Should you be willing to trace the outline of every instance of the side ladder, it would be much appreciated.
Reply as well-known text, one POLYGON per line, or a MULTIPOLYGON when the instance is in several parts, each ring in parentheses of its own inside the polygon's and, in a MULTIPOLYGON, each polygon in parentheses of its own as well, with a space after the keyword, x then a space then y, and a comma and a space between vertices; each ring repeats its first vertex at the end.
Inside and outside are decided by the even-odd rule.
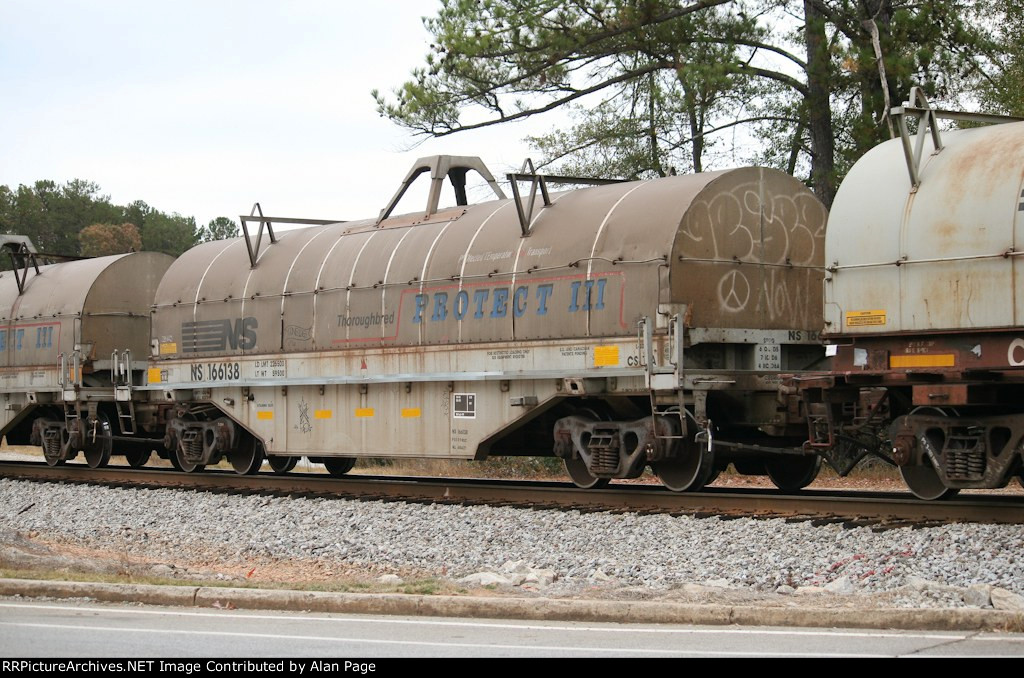
POLYGON ((81 414, 79 392, 82 384, 81 379, 82 374, 81 365, 81 352, 77 347, 69 356, 62 351, 58 356, 58 384, 61 390, 61 398, 64 412, 65 426, 68 431, 76 431, 80 430, 81 414))
POLYGON ((664 439, 689 439, 689 433, 685 405, 684 382, 684 341, 681 315, 675 314, 670 317, 668 325, 668 335, 670 354, 665 365, 661 365, 654 349, 653 332, 650 318, 645 317, 638 322, 639 350, 642 365, 645 369, 645 383, 648 389, 652 415, 677 416, 680 424, 680 435, 664 436, 655 433, 656 437, 664 439), (677 395, 678 403, 667 407, 659 406, 658 394, 670 392, 677 395))
POLYGON ((132 395, 132 373, 131 354, 130 350, 126 349, 119 356, 117 351, 113 352, 111 357, 112 371, 112 378, 114 386, 115 404, 121 433, 127 435, 135 435, 137 430, 134 406, 132 395))

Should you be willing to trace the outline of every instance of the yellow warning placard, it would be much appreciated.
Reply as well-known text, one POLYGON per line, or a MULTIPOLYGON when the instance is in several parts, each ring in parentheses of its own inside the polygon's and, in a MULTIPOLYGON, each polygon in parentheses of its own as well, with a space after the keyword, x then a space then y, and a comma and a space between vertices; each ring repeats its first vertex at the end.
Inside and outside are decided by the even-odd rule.
POLYGON ((374 408, 356 408, 355 411, 355 416, 359 418, 365 418, 374 416, 374 408))
POLYGON ((594 366, 617 366, 620 364, 619 353, 619 347, 616 345, 609 345, 605 346, 594 346, 594 366))
POLYGON ((419 418, 421 415, 421 408, 402 408, 401 413, 402 418, 419 418))
POLYGON ((864 311, 853 311, 845 313, 845 323, 847 327, 876 326, 881 326, 886 324, 886 310, 866 310, 864 311))
POLYGON ((331 419, 333 416, 333 411, 329 409, 315 409, 314 412, 314 419, 331 419))
POLYGON ((147 377, 148 383, 160 383, 162 380, 162 370, 159 368, 149 368, 147 372, 147 377))
POLYGON ((275 417, 273 411, 257 411, 257 419, 262 420, 271 420, 275 417))
POLYGON ((161 342, 159 345, 159 351, 160 355, 177 354, 177 346, 176 342, 161 342))

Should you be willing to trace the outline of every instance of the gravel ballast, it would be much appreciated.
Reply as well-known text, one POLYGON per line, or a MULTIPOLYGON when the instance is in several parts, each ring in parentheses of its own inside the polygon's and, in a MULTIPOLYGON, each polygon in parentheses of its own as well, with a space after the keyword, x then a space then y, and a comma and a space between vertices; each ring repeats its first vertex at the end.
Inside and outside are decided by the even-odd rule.
POLYGON ((197 562, 237 566, 269 561, 314 563, 320 568, 445 579, 539 593, 552 596, 614 592, 652 599, 673 592, 733 591, 796 600, 809 593, 899 607, 964 607, 1014 609, 1024 606, 1024 526, 957 524, 914 529, 907 527, 882 531, 770 519, 717 519, 619 513, 587 513, 480 506, 433 505, 335 499, 240 496, 178 490, 118 488, 42 483, 0 479, 0 533, 87 549, 119 553, 169 571, 197 562))

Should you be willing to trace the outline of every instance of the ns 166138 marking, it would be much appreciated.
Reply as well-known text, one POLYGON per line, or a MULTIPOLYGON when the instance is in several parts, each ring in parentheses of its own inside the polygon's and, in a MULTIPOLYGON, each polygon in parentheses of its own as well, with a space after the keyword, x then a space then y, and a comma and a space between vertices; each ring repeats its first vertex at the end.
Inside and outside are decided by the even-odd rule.
POLYGON ((191 381, 215 381, 238 380, 240 377, 240 364, 236 362, 234 363, 217 363, 195 364, 191 364, 191 381))

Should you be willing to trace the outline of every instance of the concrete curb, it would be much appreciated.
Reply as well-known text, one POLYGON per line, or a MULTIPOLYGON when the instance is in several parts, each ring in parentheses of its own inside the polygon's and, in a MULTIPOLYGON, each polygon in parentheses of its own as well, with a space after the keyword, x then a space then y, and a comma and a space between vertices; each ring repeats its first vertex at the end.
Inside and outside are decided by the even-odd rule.
POLYGON ((239 609, 304 611, 361 614, 564 621, 803 627, 826 627, 950 631, 1003 631, 1024 629, 1024 614, 1006 611, 969 609, 869 609, 707 605, 642 601, 577 600, 537 598, 437 596, 403 594, 369 594, 310 592, 305 591, 152 585, 134 585, 12 579, 0 579, 0 596, 66 598, 89 598, 106 602, 127 602, 157 605, 204 608, 233 606, 239 609))

